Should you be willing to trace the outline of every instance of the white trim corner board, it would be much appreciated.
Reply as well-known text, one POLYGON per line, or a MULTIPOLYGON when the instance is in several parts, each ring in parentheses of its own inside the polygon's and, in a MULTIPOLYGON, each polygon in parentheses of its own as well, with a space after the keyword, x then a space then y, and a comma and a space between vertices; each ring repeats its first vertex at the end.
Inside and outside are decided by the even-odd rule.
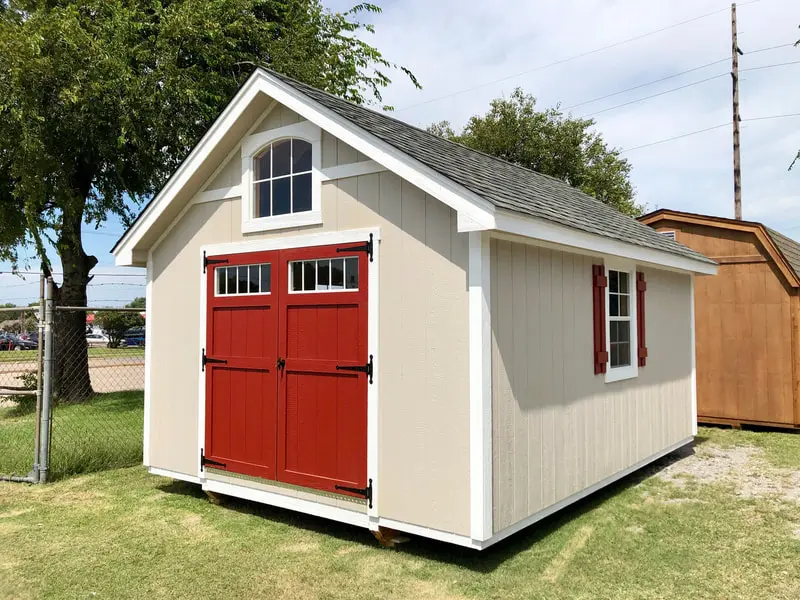
POLYGON ((690 382, 691 388, 691 427, 692 435, 696 436, 698 431, 697 383, 696 370, 696 335, 695 312, 695 287, 694 276, 690 275, 690 323, 691 327, 690 338, 691 350, 690 348, 691 368, 690 382))
POLYGON ((153 261, 152 251, 148 253, 146 269, 145 311, 145 341, 144 383, 143 430, 143 466, 150 467, 150 437, 152 413, 152 388, 151 384, 152 376, 152 355, 153 309, 154 305, 153 298, 153 261))
POLYGON ((491 319, 490 238, 487 232, 470 232, 469 237, 469 309, 470 413, 469 425, 470 437, 470 537, 481 542, 491 537, 492 531, 492 385, 491 362, 491 319))

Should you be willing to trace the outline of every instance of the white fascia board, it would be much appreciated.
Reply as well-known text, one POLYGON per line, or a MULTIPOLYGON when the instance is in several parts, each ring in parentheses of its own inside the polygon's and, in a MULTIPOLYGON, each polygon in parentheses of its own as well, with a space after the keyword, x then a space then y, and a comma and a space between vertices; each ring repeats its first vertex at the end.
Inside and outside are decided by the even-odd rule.
POLYGON ((590 233, 538 219, 518 215, 504 211, 498 211, 494 218, 495 222, 494 230, 498 232, 528 238, 557 246, 561 249, 578 253, 618 257, 634 261, 638 264, 649 265, 672 270, 707 275, 717 275, 717 265, 669 253, 590 233))
POLYGON ((158 194, 145 208, 139 219, 122 237, 113 253, 116 266, 134 266, 133 249, 145 234, 155 223, 180 190, 184 187, 202 163, 213 150, 259 92, 258 80, 252 76, 246 83, 203 137, 158 194))
POLYGON ((450 207, 459 213, 463 213, 478 223, 488 226, 493 222, 494 206, 483 198, 438 173, 434 170, 326 108, 320 105, 285 83, 263 71, 256 71, 252 77, 258 80, 261 91, 310 121, 363 154, 450 207))

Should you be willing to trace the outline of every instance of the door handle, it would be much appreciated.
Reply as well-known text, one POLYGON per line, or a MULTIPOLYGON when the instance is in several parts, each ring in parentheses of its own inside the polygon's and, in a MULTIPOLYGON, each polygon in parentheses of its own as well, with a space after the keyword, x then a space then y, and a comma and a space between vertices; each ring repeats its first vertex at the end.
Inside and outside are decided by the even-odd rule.
POLYGON ((276 364, 276 368, 280 370, 284 369, 285 363, 285 359, 281 358, 280 356, 277 360, 276 364))

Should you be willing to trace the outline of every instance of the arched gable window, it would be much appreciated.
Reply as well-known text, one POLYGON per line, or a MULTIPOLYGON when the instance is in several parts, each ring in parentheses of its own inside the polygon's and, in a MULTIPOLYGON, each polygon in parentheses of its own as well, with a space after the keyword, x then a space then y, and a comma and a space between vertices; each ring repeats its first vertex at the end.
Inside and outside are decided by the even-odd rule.
POLYGON ((268 217, 312 211, 312 143, 301 139, 291 138, 270 143, 253 158, 253 218, 268 217))

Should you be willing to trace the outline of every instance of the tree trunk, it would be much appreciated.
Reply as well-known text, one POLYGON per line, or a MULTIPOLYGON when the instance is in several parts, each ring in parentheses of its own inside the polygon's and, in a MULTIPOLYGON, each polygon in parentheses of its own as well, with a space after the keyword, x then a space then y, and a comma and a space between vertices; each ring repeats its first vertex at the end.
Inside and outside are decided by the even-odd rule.
MULTIPOLYGON (((86 340, 86 311, 56 311, 55 320, 55 342, 54 395, 57 402, 80 402, 89 399, 93 393, 89 372, 88 351, 86 340)), ((98 262, 96 257, 87 255, 83 250, 81 236, 82 210, 75 214, 64 214, 62 228, 57 245, 62 264, 63 284, 55 289, 55 306, 75 306, 82 307, 87 305, 87 285, 91 279, 89 272, 98 262)))

